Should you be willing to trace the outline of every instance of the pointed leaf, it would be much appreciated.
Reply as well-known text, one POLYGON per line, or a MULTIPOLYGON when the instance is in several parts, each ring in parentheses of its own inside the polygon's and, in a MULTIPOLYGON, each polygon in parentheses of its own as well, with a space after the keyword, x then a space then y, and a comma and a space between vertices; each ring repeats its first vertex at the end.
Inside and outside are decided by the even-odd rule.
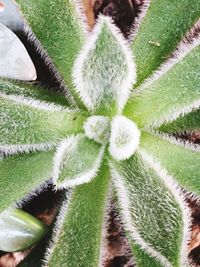
MULTIPOLYGON (((83 14, 78 14, 76 1, 70 0, 62 0, 58 1, 52 0, 19 0, 15 1, 19 4, 24 17, 27 21, 36 36, 52 60, 61 75, 62 76, 72 92, 74 92, 71 76, 73 64, 76 57, 85 39, 85 33, 83 28, 83 24, 80 18, 84 16, 83 14)), ((41 54, 50 62, 49 58, 43 53, 41 54)), ((32 36, 33 40, 35 38, 32 36)))
POLYGON ((148 3, 149 7, 142 21, 136 36, 132 43, 132 49, 135 56, 137 67, 138 75, 137 84, 141 84, 143 80, 147 78, 154 71, 158 68, 175 49, 178 44, 183 38, 187 32, 200 17, 200 4, 199 0, 192 0, 194 1, 186 0, 181 1, 173 0, 169 1, 163 0, 152 0, 150 1, 145 1, 148 3))
POLYGON ((109 112, 111 108, 114 109, 110 112, 115 113, 117 109, 121 111, 128 98, 131 86, 135 79, 135 68, 131 54, 125 41, 115 26, 111 22, 109 18, 101 16, 95 28, 92 36, 88 40, 85 46, 77 59, 74 69, 74 78, 76 89, 85 105, 88 109, 93 111, 97 109, 101 108, 101 115, 109 112))
POLYGON ((197 131, 200 130, 200 109, 196 110, 195 110, 187 114, 182 117, 179 117, 171 122, 165 123, 159 127, 159 130, 163 132, 171 133, 175 133, 190 132, 197 130, 197 131))
POLYGON ((0 213, 0 250, 8 252, 22 251, 36 244, 46 234, 47 228, 42 222, 29 214, 19 209, 8 209, 0 213))
POLYGON ((36 152, 28 154, 23 154, 10 156, 0 161, 0 211, 8 207, 25 196, 40 185, 46 180, 51 178, 51 174, 53 161, 53 158, 55 151, 49 151, 45 152, 36 152))
POLYGON ((7 149, 9 145, 18 145, 20 150, 20 145, 27 145, 40 146, 51 143, 57 142, 68 135, 77 132, 81 132, 84 118, 81 114, 73 111, 66 110, 62 110, 58 107, 48 104, 30 99, 26 99, 22 97, 16 96, 9 96, 3 95, 0 99, 0 108, 1 112, 0 127, 0 144, 2 145, 2 149, 7 149))
POLYGON ((176 59, 172 60, 163 67, 161 71, 143 85, 138 90, 127 105, 125 112, 125 114, 138 123, 140 127, 147 128, 151 126, 155 126, 157 127, 163 124, 174 120, 196 109, 200 106, 200 89, 199 85, 200 81, 200 38, 187 47, 187 46, 181 49, 185 52, 180 52, 176 59))
POLYGON ((26 80, 35 80, 37 75, 36 76, 36 71, 31 59, 30 58, 24 46, 16 35, 9 29, 4 25, 0 23, 0 52, 1 56, 0 67, 0 77, 5 77, 13 79, 26 80))
POLYGON ((92 179, 96 176, 102 160, 104 149, 104 147, 102 147, 98 144, 93 141, 88 139, 85 135, 77 135, 79 136, 70 137, 61 142, 58 148, 54 159, 53 178, 55 183, 58 188, 64 188, 73 186, 89 182, 92 179))
POLYGON ((108 168, 105 164, 94 180, 87 184, 82 185, 75 188, 68 207, 62 209, 61 215, 57 223, 58 227, 53 240, 52 241, 52 245, 47 251, 46 263, 45 266, 53 267, 58 266, 63 266, 72 267, 76 266, 83 267, 95 267, 99 266, 99 263, 101 251, 101 244, 103 225, 104 227, 105 213, 107 204, 110 181, 110 176, 108 168))
POLYGON ((59 92, 54 92, 53 90, 49 90, 40 86, 39 84, 35 83, 30 83, 19 81, 14 80, 0 79, 0 92, 5 94, 12 95, 20 95, 26 97, 30 97, 37 100, 45 101, 49 103, 53 103, 61 105, 66 107, 69 103, 68 103, 66 98, 59 92))
POLYGON ((200 157, 200 151, 199 147, 192 146, 186 143, 185 147, 183 142, 177 140, 164 135, 156 136, 147 133, 143 133, 141 140, 141 147, 143 148, 157 160, 163 167, 167 169, 168 173, 172 175, 178 181, 181 186, 194 193, 200 196, 200 175, 199 171, 200 157))
POLYGON ((179 267, 188 266, 186 251, 187 244, 186 235, 188 235, 188 229, 189 225, 187 220, 186 207, 179 191, 174 185, 172 179, 148 154, 143 151, 139 151, 139 152, 126 161, 118 163, 112 161, 112 175, 118 194, 121 210, 125 225, 130 234, 130 236, 136 243, 142 249, 149 255, 153 257, 163 267, 179 267))

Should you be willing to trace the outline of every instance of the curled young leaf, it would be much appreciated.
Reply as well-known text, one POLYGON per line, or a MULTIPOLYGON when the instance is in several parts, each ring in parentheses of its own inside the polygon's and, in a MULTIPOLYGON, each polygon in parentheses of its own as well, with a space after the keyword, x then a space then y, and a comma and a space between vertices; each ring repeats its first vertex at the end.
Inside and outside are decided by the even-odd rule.
POLYGON ((12 79, 25 80, 29 81, 30 80, 35 80, 37 76, 35 67, 34 66, 31 59, 26 50, 24 46, 19 39, 12 31, 2 24, 0 22, 0 53, 1 57, 0 64, 0 76, 3 77, 11 78, 12 79))
POLYGON ((140 130, 139 130, 134 122, 123 116, 117 116, 115 117, 114 117, 111 123, 111 129, 110 140, 109 151, 113 158, 117 160, 125 160, 129 158, 134 154, 138 147, 140 142, 140 130))
POLYGON ((88 182, 96 176, 100 166, 103 157, 104 147, 89 139, 84 135, 73 136, 68 138, 61 142, 57 150, 54 160, 53 175, 53 179, 55 183, 57 188, 63 188, 70 187, 88 182))
POLYGON ((12 209, 10 208, 0 213, 0 250, 8 252, 22 251, 34 245, 43 237, 47 230, 47 227, 39 220, 27 213, 19 209, 12 209))
POLYGON ((106 113, 105 109, 114 113, 117 111, 121 111, 128 98, 132 85, 135 80, 135 67, 132 56, 126 43, 116 27, 111 22, 109 18, 101 16, 95 28, 92 36, 88 40, 85 46, 76 61, 73 74, 75 83, 76 89, 85 105, 89 110, 93 111, 101 108, 101 113, 106 113))
POLYGON ((98 143, 102 144, 106 144, 108 142, 110 133, 110 121, 108 117, 102 116, 92 116, 88 118, 84 124, 84 128, 86 136, 90 139, 92 139, 98 143))

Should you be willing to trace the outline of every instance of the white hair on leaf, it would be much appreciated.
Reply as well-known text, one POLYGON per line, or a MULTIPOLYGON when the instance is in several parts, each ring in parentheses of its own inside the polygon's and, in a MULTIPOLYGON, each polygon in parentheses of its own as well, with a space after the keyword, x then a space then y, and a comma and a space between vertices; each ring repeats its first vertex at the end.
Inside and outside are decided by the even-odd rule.
POLYGON ((77 59, 74 66, 73 75, 75 87, 80 97, 87 108, 92 111, 100 107, 100 105, 109 107, 113 102, 117 105, 118 112, 121 112, 129 96, 132 86, 136 79, 136 68, 134 63, 132 54, 125 40, 117 28, 108 17, 100 16, 91 36, 84 47, 77 59))
POLYGON ((112 164, 110 161, 110 163, 112 176, 115 187, 116 187, 118 196, 122 204, 121 205, 121 210, 123 214, 123 221, 127 231, 130 231, 131 236, 136 243, 141 247, 141 249, 148 253, 151 256, 159 261, 162 265, 162 267, 173 267, 167 259, 167 258, 163 256, 160 252, 156 250, 151 246, 147 243, 145 241, 140 235, 136 228, 133 224, 132 221, 130 210, 130 205, 131 205, 128 197, 128 193, 126 189, 125 185, 123 181, 123 178, 115 168, 112 164))
POLYGON ((134 40, 136 37, 142 23, 144 18, 145 18, 146 14, 151 2, 151 0, 144 0, 144 2, 142 4, 140 9, 139 10, 139 16, 137 16, 133 24, 132 32, 130 33, 129 40, 130 42, 134 42, 134 40))
POLYGON ((0 152, 1 152, 6 156, 12 155, 20 153, 27 153, 39 151, 47 151, 55 147, 55 144, 47 143, 41 143, 39 144, 24 144, 18 145, 14 144, 6 145, 0 145, 0 152))
POLYGON ((182 118, 186 115, 192 112, 197 111, 200 107, 200 99, 198 99, 187 105, 181 106, 183 107, 175 108, 175 107, 170 110, 167 115, 163 116, 161 119, 153 121, 149 126, 144 129, 146 130, 153 128, 158 128, 166 124, 169 124, 175 122, 177 119, 182 118))
MULTIPOLYGON (((188 38, 184 38, 179 44, 176 49, 171 55, 171 57, 164 62, 159 69, 154 72, 151 76, 144 81, 144 83, 133 92, 133 98, 136 93, 136 95, 140 93, 148 87, 155 81, 157 80, 170 70, 173 66, 177 64, 189 53, 198 46, 200 45, 200 33, 195 37, 189 39, 191 39, 189 43, 187 39, 188 38)), ((200 21, 198 21, 198 24, 195 24, 195 25, 187 34, 187 36, 190 36, 190 32, 193 32, 193 28, 197 25, 200 24, 200 21)))
POLYGON ((88 118, 84 124, 84 128, 86 136, 90 139, 92 139, 98 143, 102 144, 107 143, 109 139, 110 129, 110 121, 108 117, 102 116, 92 116, 88 118))
POLYGON ((144 149, 140 149, 138 153, 139 153, 142 158, 147 162, 152 169, 154 169, 157 174, 162 180, 166 186, 171 192, 175 198, 181 209, 182 214, 183 218, 183 234, 180 252, 180 266, 185 267, 187 267, 189 262, 188 257, 188 244, 190 240, 191 234, 191 213, 188 206, 185 198, 184 195, 181 190, 179 185, 174 181, 173 177, 171 177, 163 167, 161 167, 160 163, 155 160, 152 155, 148 154, 144 149))
POLYGON ((103 157, 105 147, 96 144, 91 141, 83 134, 78 134, 80 135, 70 137, 62 141, 58 147, 54 158, 53 171, 52 177, 56 189, 60 189, 72 187, 76 186, 81 184, 90 182, 96 175, 99 170, 103 157), (88 142, 86 147, 85 142, 88 142))
POLYGON ((0 23, 0 52, 1 56, 0 65, 0 75, 1 77, 14 79, 28 81, 36 80, 37 77, 36 70, 30 57, 26 49, 17 36, 8 28, 4 25, 0 23))
MULTIPOLYGON (((152 169, 155 174, 159 177, 166 188, 173 197, 177 203, 180 209, 182 216, 182 222, 183 226, 182 239, 180 245, 180 251, 179 258, 180 266, 184 267, 188 267, 188 261, 187 254, 188 256, 187 245, 190 238, 191 214, 185 199, 184 195, 179 186, 167 172, 164 168, 163 169, 158 161, 157 161, 149 154, 143 149, 138 149, 137 153, 148 167, 152 169)), ((157 249, 159 248, 154 248, 150 241, 147 242, 141 234, 137 228, 137 225, 131 216, 134 211, 131 211, 132 207, 130 200, 130 193, 127 188, 127 183, 125 186, 125 181, 123 175, 116 169, 114 163, 110 162, 113 180, 116 188, 119 199, 121 203, 121 211, 123 215, 123 220, 127 230, 130 231, 131 236, 136 243, 147 253, 152 257, 158 260, 163 267, 173 267, 172 263, 157 249)), ((170 218, 173 219, 173 216, 170 218)), ((141 190, 140 188, 137 190, 141 190)), ((134 200, 134 196, 132 200, 134 200)), ((173 222, 176 223, 176 221, 173 222)))
MULTIPOLYGON (((52 103, 48 103, 44 101, 37 100, 30 97, 26 97, 18 95, 8 95, 0 92, 0 98, 4 98, 3 99, 12 101, 18 104, 20 104, 28 106, 41 110, 52 111, 52 112, 61 111, 70 111, 72 110, 62 107, 64 106, 54 104, 52 103)), ((75 109, 71 111, 76 111, 78 112, 78 109, 76 110, 75 109)))
POLYGON ((109 151, 113 158, 117 160, 125 160, 129 158, 134 154, 138 147, 140 142, 140 131, 134 122, 123 116, 115 116, 111 122, 111 129, 110 140, 109 151))

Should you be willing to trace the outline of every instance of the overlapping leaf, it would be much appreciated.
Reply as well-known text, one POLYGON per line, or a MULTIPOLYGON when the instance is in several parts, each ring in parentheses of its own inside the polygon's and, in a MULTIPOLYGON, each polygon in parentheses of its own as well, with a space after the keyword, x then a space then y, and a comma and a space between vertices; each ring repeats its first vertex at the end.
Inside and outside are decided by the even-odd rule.
POLYGON ((128 160, 121 163, 111 162, 112 171, 112 175, 116 189, 118 193, 122 214, 123 220, 132 240, 144 250, 145 250, 147 254, 156 259, 159 264, 164 267, 187 266, 186 243, 186 235, 185 231, 188 231, 187 217, 186 216, 184 203, 176 187, 174 187, 173 182, 164 170, 153 160, 149 156, 146 152, 140 151, 128 160))
MULTIPOLYGON (((55 65, 55 66, 69 87, 72 93, 74 93, 71 74, 74 61, 85 39, 85 30, 83 29, 83 25, 80 18, 84 14, 79 14, 78 9, 78 2, 71 0, 61 0, 57 1, 51 0, 48 1, 44 0, 17 0, 23 15, 32 29, 34 33, 42 45, 43 48, 48 54, 55 65)), ((48 58, 47 63, 51 60, 48 58)), ((44 50, 43 53, 44 57, 44 50)))
POLYGON ((199 107, 200 103, 200 90, 199 86, 200 78, 200 53, 199 38, 186 48, 185 46, 184 52, 179 55, 177 59, 172 60, 172 62, 164 66, 161 71, 146 83, 135 93, 126 107, 125 112, 126 115, 138 123, 141 128, 148 128, 154 126, 160 126, 181 117, 199 107))
POLYGON ((179 141, 174 138, 163 135, 159 136, 151 135, 152 134, 143 133, 141 140, 141 147, 145 149, 148 153, 152 154, 161 165, 162 166, 167 169, 170 174, 178 181, 181 186, 196 194, 196 195, 200 195, 200 175, 199 171, 200 157, 200 150, 198 146, 190 145, 188 144, 184 146, 183 142, 179 141))
POLYGON ((200 17, 200 2, 197 0, 192 1, 188 0, 179 1, 175 0, 168 1, 164 0, 148 0, 143 4, 148 6, 147 12, 144 12, 141 24, 135 37, 132 42, 132 50, 135 57, 136 62, 137 66, 137 84, 140 84, 154 72, 169 56, 176 48, 179 43, 185 36, 187 32, 194 24, 200 17))
POLYGON ((55 235, 52 246, 47 250, 48 254, 46 258, 47 262, 45 266, 54 267, 65 266, 72 267, 76 266, 83 267, 92 267, 97 266, 100 262, 100 257, 102 237, 103 237, 102 233, 105 219, 110 181, 110 176, 108 167, 105 163, 95 179, 87 184, 81 185, 74 189, 68 208, 64 207, 63 212, 58 220, 58 228, 55 235))

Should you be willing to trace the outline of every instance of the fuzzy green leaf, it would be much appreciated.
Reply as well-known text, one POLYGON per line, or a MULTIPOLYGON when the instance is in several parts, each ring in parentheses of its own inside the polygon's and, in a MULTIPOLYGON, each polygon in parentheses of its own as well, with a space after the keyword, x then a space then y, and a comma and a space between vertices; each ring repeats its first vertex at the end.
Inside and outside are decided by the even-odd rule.
POLYGON ((195 130, 199 131, 200 129, 200 111, 199 109, 191 112, 182 117, 179 117, 175 120, 171 122, 163 124, 159 129, 160 131, 170 133, 174 133, 191 132, 195 130))
POLYGON ((135 79, 135 68, 132 56, 125 41, 117 29, 111 22, 109 18, 101 16, 95 28, 92 36, 88 40, 85 46, 77 59, 74 70, 74 78, 76 89, 85 105, 89 110, 94 111, 101 109, 100 115, 110 113, 114 114, 118 111, 121 111, 128 98, 131 87, 135 79))
POLYGON ((135 261, 137 267, 163 267, 156 259, 150 256, 143 250, 142 250, 140 246, 135 244, 132 239, 131 241, 130 239, 131 248, 133 252, 134 261, 135 261))
POLYGON ((111 163, 112 169, 112 174, 118 195, 122 214, 125 225, 130 234, 131 238, 148 254, 156 259, 156 261, 164 267, 183 267, 185 260, 187 263, 185 232, 187 230, 188 225, 186 225, 185 206, 182 199, 179 195, 178 190, 174 188, 168 177, 164 171, 142 151, 140 151, 131 158, 121 163, 113 162, 111 163))
POLYGON ((96 176, 102 160, 104 149, 102 146, 93 141, 88 139, 85 135, 80 135, 76 136, 72 136, 62 141, 58 147, 57 152, 55 156, 54 162, 53 179, 56 184, 56 187, 60 188, 64 188, 74 186, 88 182, 96 176))
POLYGON ((61 0, 57 1, 51 0, 18 0, 16 1, 19 5, 24 17, 32 29, 34 33, 41 43, 43 47, 47 52, 50 57, 71 91, 73 92, 72 78, 71 76, 73 64, 76 57, 85 39, 85 33, 80 20, 80 17, 77 12, 76 1, 70 0, 61 0))
POLYGON ((194 193, 200 196, 200 175, 199 171, 200 157, 200 151, 197 147, 195 152, 195 146, 190 145, 184 146, 184 144, 174 138, 158 136, 151 135, 143 132, 141 140, 141 147, 143 148, 155 158, 168 172, 170 174, 176 179, 181 186, 194 193))
POLYGON ((95 267, 99 266, 100 253, 101 247, 102 230, 105 218, 105 213, 110 182, 110 176, 107 165, 104 165, 97 177, 92 182, 76 187, 73 193, 67 210, 63 212, 62 216, 58 221, 58 225, 62 228, 56 234, 54 242, 56 241, 60 231, 60 236, 56 245, 48 251, 49 255, 47 257, 48 264, 45 266, 54 267, 66 266, 69 267, 95 267), (64 221, 62 226, 62 217, 64 221))
POLYGON ((15 96, 9 96, 3 95, 0 99, 0 110, 1 114, 0 123, 0 143, 6 150, 6 145, 22 145, 31 144, 35 145, 50 144, 54 142, 57 142, 68 135, 74 133, 81 132, 84 118, 80 113, 66 110, 60 111, 56 107, 48 105, 43 102, 35 102, 34 100, 26 99, 15 96))
POLYGON ((5 94, 12 95, 20 95, 26 97, 30 97, 37 100, 45 101, 49 103, 53 103, 61 105, 66 107, 69 103, 68 103, 66 98, 59 92, 54 92, 53 90, 49 90, 42 87, 37 83, 36 82, 32 83, 27 83, 20 81, 1 79, 0 80, 0 92, 5 94))
POLYGON ((51 178, 52 166, 53 162, 53 158, 55 151, 49 151, 45 152, 38 152, 27 154, 13 155, 6 158, 0 161, 0 211, 8 207, 18 201, 40 185, 47 179, 51 178))
POLYGON ((183 1, 171 0, 166 2, 166 0, 150 0, 152 1, 146 1, 151 3, 144 18, 139 28, 139 30, 135 38, 132 43, 132 49, 136 59, 138 77, 137 84, 141 84, 141 82, 160 66, 176 47, 186 34, 187 32, 200 17, 200 4, 199 0, 193 0, 192 2, 189 0, 181 0, 183 1))
POLYGON ((8 252, 22 251, 34 245, 46 234, 47 228, 42 222, 29 214, 19 209, 8 209, 0 213, 0 250, 8 252))
POLYGON ((189 45, 189 46, 185 52, 178 56, 178 59, 173 60, 172 62, 166 65, 160 73, 155 75, 155 78, 151 79, 143 85, 138 90, 132 97, 126 107, 125 114, 138 123, 140 127, 145 128, 152 126, 159 126, 163 124, 174 120, 189 113, 194 109, 197 109, 200 105, 200 86, 199 88, 200 80, 200 39, 189 45))

